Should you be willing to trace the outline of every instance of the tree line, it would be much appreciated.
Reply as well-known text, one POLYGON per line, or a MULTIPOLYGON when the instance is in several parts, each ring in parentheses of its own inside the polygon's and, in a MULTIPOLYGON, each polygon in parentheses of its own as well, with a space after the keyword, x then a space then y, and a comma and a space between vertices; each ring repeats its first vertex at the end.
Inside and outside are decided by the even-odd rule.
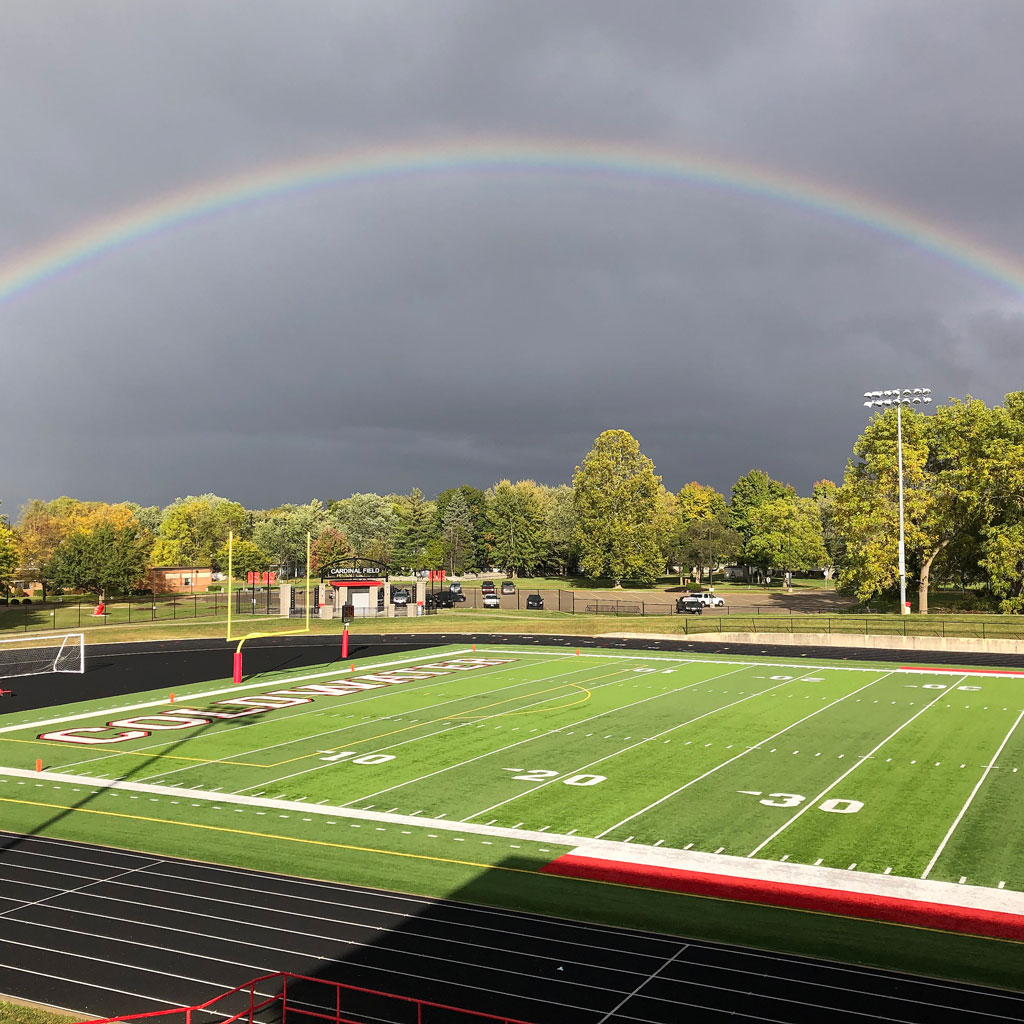
MULTIPOLYGON (((234 533, 233 567, 238 575, 274 567, 305 569, 307 533, 313 536, 311 570, 353 554, 406 570, 443 567, 453 574, 496 568, 514 576, 583 576, 646 585, 669 572, 699 575, 727 563, 741 564, 750 578, 816 569, 862 601, 893 591, 897 583, 898 494, 895 409, 874 416, 856 442, 841 484, 822 479, 807 496, 757 468, 739 477, 727 496, 696 480, 670 491, 634 438, 625 430, 605 430, 574 470, 571 483, 550 486, 531 480, 500 480, 484 491, 468 484, 445 490, 430 500, 417 488, 406 494, 355 493, 346 498, 252 510, 214 493, 180 498, 164 508, 63 498, 29 501, 13 526, 0 515, 0 583, 18 577, 44 580, 50 588, 121 594, 141 586, 150 566, 227 568, 227 534, 234 533)), ((917 581, 920 610, 927 611, 929 588, 936 579, 984 589, 1000 600, 1004 611, 1024 610, 1024 391, 990 408, 978 399, 952 400, 929 415, 908 408, 903 414, 907 572, 917 581)))

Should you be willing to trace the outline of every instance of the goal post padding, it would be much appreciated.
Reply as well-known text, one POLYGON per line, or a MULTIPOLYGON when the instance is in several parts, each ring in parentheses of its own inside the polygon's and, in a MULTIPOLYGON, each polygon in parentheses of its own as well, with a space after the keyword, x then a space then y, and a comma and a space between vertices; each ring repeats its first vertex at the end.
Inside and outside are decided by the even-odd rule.
POLYGON ((57 672, 84 673, 84 633, 70 633, 39 636, 0 637, 0 679, 57 672))

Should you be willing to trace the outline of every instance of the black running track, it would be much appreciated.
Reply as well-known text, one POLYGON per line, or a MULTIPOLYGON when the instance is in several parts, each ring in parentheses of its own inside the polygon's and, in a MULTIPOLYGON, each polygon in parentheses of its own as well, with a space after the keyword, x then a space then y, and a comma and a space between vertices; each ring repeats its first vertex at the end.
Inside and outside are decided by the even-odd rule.
MULTIPOLYGON (((1024 996, 838 964, 485 908, 456 900, 438 900, 280 876, 0 831, 0 993, 102 1016, 196 1004, 253 977, 282 970, 544 1024, 713 1021, 832 1022, 1024 1021, 1024 996)), ((224 646, 193 642, 182 654, 168 645, 130 646, 89 649, 89 671, 84 677, 56 677, 53 684, 95 697, 224 674, 224 646)), ((323 662, 335 643, 291 640, 267 645, 247 663, 247 672, 323 662)), ((360 659, 434 643, 468 643, 465 637, 440 635, 428 638, 377 638, 352 653, 360 659)), ((355 1020, 399 1024, 413 1020, 408 1007, 357 998, 349 1012, 355 1020)), ((38 707, 46 690, 52 703, 63 702, 46 677, 33 677, 3 708, 38 707)), ((289 997, 310 1009, 326 1007, 324 989, 289 985, 289 997)), ((841 652, 729 647, 725 652, 841 658, 841 652)), ((554 643, 555 637, 478 637, 479 642, 554 643)), ((640 649, 686 649, 684 644, 648 644, 629 644, 640 649)), ((592 639, 566 637, 561 643, 595 645, 592 639)), ((280 1024, 269 1009, 261 1020, 280 1024)))

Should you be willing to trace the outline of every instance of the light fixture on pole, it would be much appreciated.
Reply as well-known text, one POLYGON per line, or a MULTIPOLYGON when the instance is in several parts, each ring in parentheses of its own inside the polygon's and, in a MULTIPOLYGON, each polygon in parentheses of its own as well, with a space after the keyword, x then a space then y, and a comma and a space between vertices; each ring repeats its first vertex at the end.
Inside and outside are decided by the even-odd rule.
POLYGON ((895 406, 897 410, 898 493, 899 497, 899 542, 898 549, 900 592, 900 614, 910 614, 906 599, 905 539, 902 444, 902 423, 901 410, 904 405, 931 404, 931 388, 906 388, 865 392, 863 405, 868 408, 887 408, 895 406))

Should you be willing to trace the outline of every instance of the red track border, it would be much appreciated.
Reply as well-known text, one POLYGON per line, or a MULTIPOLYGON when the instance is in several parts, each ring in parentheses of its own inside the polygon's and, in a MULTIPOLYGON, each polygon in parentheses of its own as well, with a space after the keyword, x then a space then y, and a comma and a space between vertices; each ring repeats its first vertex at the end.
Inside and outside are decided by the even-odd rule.
POLYGON ((567 854, 552 861, 540 870, 549 874, 811 911, 1024 942, 1024 916, 1002 912, 812 886, 708 873, 567 854))

